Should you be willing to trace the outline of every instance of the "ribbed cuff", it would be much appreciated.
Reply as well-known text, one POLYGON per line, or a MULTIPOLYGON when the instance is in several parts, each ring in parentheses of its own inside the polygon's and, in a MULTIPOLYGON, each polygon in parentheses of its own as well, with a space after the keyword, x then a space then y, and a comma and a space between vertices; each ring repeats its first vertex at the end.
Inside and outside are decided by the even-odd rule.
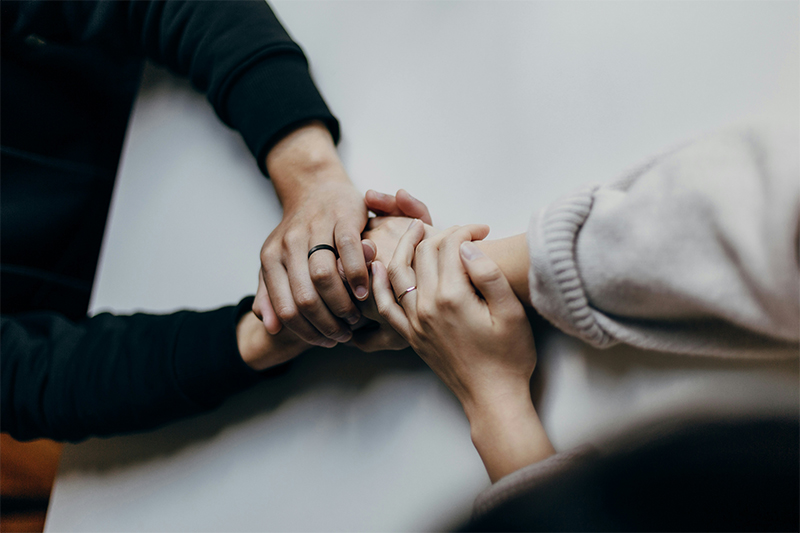
POLYGON ((592 446, 584 445, 572 450, 556 454, 536 463, 529 465, 503 477, 476 497, 473 505, 472 520, 476 520, 506 502, 532 489, 545 480, 549 479, 572 467, 577 463, 598 454, 592 446))
POLYGON ((597 322, 584 289, 577 262, 576 253, 578 234, 591 210, 595 186, 577 192, 551 205, 531 219, 528 234, 530 258, 529 285, 532 305, 543 316, 560 329, 597 347, 607 347, 615 342, 597 322))
POLYGON ((242 359, 239 353, 236 335, 236 328, 239 318, 252 308, 253 297, 247 297, 236 306, 230 306, 207 312, 189 314, 184 320, 177 337, 175 360, 175 371, 179 386, 183 394, 190 400, 205 409, 213 408, 233 394, 244 390, 257 383, 262 379, 262 375, 249 367, 242 359))
POLYGON ((335 143, 339 142, 340 132, 338 120, 333 116, 313 83, 304 58, 299 54, 285 53, 267 57, 255 64, 239 77, 228 92, 226 109, 231 125, 241 133, 248 147, 256 158, 260 169, 266 176, 266 154, 281 138, 301 124, 313 120, 321 120, 330 131, 335 143))

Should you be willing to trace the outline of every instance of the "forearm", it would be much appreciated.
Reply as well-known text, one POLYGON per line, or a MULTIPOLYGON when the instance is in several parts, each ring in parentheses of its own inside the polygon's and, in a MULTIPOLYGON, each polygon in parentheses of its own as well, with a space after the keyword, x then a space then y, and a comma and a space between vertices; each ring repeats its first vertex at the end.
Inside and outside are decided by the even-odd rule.
POLYGON ((507 279, 518 299, 526 306, 530 306, 530 292, 528 278, 529 266, 530 264, 526 234, 525 233, 502 239, 481 241, 475 243, 484 253, 497 264, 507 279))
POLYGON ((483 462, 492 483, 515 471, 553 455, 555 451, 543 427, 530 398, 529 387, 520 385, 519 390, 473 406, 466 403, 465 408, 470 424, 472 440, 483 462))
POLYGON ((237 348, 235 328, 242 310, 249 308, 249 301, 245 300, 239 305, 202 313, 184 311, 167 315, 145 315, 117 316, 104 313, 76 324, 55 313, 41 312, 2 318, 2 418, 2 429, 21 439, 45 437, 61 440, 80 440, 93 435, 109 435, 149 429, 174 420, 213 408, 229 396, 258 382, 261 377, 243 362, 237 348))

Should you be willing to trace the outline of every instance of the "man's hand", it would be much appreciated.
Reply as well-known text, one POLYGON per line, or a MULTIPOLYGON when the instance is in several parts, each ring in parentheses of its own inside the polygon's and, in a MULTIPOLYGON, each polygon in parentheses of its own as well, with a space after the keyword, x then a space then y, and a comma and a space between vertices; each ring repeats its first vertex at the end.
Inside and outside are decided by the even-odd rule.
POLYGON ((403 189, 398 190, 395 196, 378 192, 371 189, 365 193, 365 202, 369 210, 376 214, 379 217, 407 217, 412 219, 417 218, 423 221, 425 224, 432 225, 432 220, 428 208, 424 203, 410 195, 408 192, 403 189))
POLYGON ((363 198, 350 181, 343 168, 328 130, 320 122, 313 122, 291 132, 268 152, 266 166, 284 208, 284 217, 262 246, 258 290, 253 309, 271 334, 277 333, 284 324, 303 340, 313 345, 329 347, 351 339, 350 326, 357 323, 361 316, 350 295, 361 301, 368 297, 369 277, 366 256, 373 250, 364 248, 360 235, 367 223, 367 208, 363 198), (346 281, 340 277, 335 254, 329 250, 320 250, 308 257, 311 247, 325 243, 337 249, 346 281))

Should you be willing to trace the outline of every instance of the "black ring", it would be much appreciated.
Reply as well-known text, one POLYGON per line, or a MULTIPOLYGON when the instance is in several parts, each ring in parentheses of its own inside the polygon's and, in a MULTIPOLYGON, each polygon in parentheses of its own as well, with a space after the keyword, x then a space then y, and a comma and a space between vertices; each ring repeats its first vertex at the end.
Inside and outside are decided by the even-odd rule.
POLYGON ((339 254, 333 246, 326 244, 320 244, 311 248, 308 253, 308 257, 309 259, 314 252, 321 250, 328 250, 334 253, 335 256, 338 260, 339 254))

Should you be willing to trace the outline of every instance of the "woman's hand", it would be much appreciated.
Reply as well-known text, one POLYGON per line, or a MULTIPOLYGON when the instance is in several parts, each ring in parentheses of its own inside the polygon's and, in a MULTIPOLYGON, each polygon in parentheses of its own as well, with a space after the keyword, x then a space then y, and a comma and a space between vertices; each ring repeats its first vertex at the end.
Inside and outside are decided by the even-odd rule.
MULTIPOLYGON (((374 294, 370 293, 370 297, 366 301, 357 303, 359 310, 363 315, 362 323, 357 324, 353 332, 353 337, 350 344, 366 352, 371 352, 383 350, 399 350, 409 347, 408 342, 390 326, 386 320, 380 315, 374 298, 374 294)), ((377 251, 374 259, 388 263, 392 257, 399 241, 413 220, 403 216, 381 216, 375 218, 371 218, 367 226, 367 230, 363 234, 365 249, 369 247, 377 251)), ((432 236, 437 232, 434 228, 425 224, 425 236, 432 236)))
POLYGON ((387 269, 378 260, 372 264, 373 292, 379 312, 409 343, 459 399, 470 421, 473 440, 493 481, 517 469, 551 455, 553 451, 534 409, 530 397, 530 378, 537 362, 532 332, 524 311, 500 269, 471 242, 488 235, 488 226, 478 225, 452 228, 424 241, 424 226, 416 220, 401 239, 387 269))

